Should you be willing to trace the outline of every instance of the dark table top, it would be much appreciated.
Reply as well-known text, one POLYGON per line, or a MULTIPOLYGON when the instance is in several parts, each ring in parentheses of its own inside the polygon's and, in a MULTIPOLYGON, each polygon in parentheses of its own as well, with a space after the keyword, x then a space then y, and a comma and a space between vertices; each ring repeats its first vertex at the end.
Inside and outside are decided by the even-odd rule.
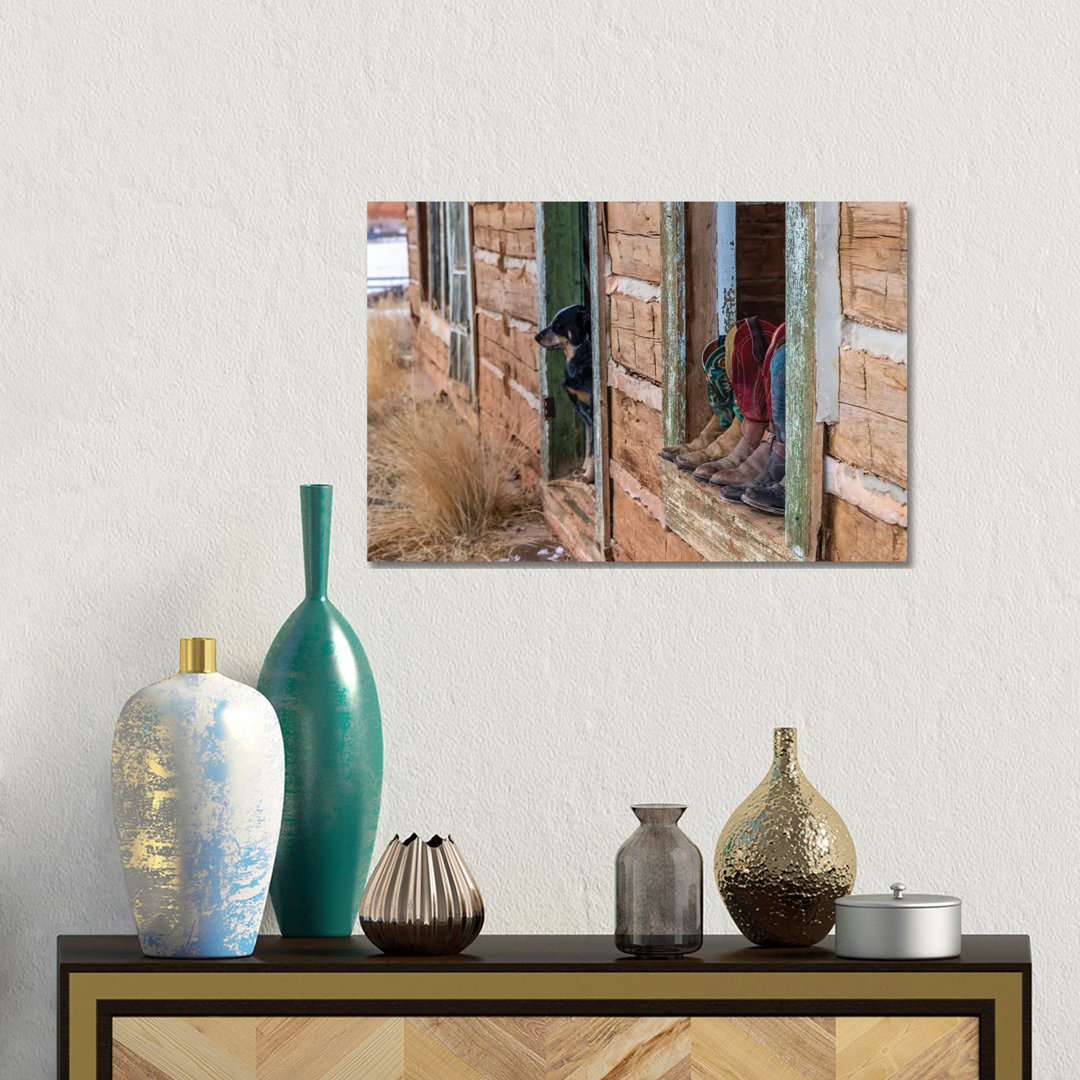
POLYGON ((143 956, 136 936, 59 936, 58 959, 61 970, 155 971, 238 970, 476 971, 481 970, 548 971, 816 971, 917 970, 921 971, 1022 970, 1030 969, 1030 944, 1027 935, 964 935, 960 957, 929 961, 861 961, 836 958, 831 935, 815 948, 773 949, 754 947, 739 935, 707 936, 702 949, 688 957, 666 960, 639 960, 618 952, 610 935, 481 935, 464 954, 446 957, 392 957, 380 953, 361 935, 344 938, 288 938, 261 936, 254 954, 245 958, 202 960, 162 960, 143 956))

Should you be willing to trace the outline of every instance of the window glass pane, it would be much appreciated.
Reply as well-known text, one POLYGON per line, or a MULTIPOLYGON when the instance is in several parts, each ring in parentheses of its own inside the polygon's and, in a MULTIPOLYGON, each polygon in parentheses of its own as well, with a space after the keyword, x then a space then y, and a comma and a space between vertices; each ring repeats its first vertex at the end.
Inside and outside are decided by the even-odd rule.
POLYGON ((466 332, 456 329, 451 329, 450 350, 450 365, 449 372, 451 378, 466 385, 471 383, 470 374, 471 358, 470 339, 466 332))
POLYGON ((452 254, 450 265, 456 270, 463 270, 467 268, 467 249, 465 204, 461 202, 448 203, 452 254))
POLYGON ((443 204, 436 202, 429 202, 428 208, 429 263, 431 276, 430 302, 433 309, 442 312, 445 307, 445 266, 443 204))

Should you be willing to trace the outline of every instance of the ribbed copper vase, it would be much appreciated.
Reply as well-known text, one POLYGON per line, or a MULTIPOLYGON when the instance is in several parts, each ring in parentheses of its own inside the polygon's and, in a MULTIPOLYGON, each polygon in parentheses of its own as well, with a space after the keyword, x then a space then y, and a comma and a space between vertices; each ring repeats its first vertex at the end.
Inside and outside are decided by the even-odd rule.
POLYGON ((768 775, 734 812, 721 833, 715 852, 714 867, 719 891, 736 926, 752 943, 767 946, 809 946, 823 939, 835 923, 834 900, 852 892, 856 873, 856 851, 850 833, 837 812, 809 782, 797 762, 797 732, 795 728, 774 729, 774 762, 768 775))
POLYGON ((371 875, 362 897, 359 911, 361 928, 370 941, 383 952, 406 955, 448 955, 460 952, 478 936, 484 921, 483 901, 476 882, 451 837, 434 836, 428 841, 420 841, 414 833, 403 842, 395 835, 371 875))

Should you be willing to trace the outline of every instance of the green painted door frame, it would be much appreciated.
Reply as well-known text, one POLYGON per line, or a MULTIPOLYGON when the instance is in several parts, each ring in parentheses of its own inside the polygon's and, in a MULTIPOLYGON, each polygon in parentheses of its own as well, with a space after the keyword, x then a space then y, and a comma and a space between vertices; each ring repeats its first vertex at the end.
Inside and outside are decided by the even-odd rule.
MULTIPOLYGON (((561 308, 575 304, 587 304, 583 208, 585 204, 577 202, 536 202, 535 208, 538 303, 538 326, 543 329, 561 308)), ((545 482, 570 475, 579 466, 584 455, 584 434, 562 385, 566 359, 560 351, 540 348, 539 381, 541 396, 541 478, 545 482)))

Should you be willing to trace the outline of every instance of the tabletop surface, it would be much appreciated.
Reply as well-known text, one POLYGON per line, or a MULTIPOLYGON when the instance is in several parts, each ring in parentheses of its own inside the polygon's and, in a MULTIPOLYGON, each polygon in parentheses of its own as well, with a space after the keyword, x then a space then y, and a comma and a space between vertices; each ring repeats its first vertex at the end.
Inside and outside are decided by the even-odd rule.
POLYGON ((197 960, 171 960, 143 957, 136 935, 58 937, 58 960, 61 971, 141 971, 256 970, 457 971, 498 970, 529 971, 822 971, 915 970, 921 971, 1022 970, 1030 969, 1030 944, 1027 935, 964 935, 960 957, 928 961, 861 961, 836 958, 831 935, 818 946, 808 948, 774 949, 754 947, 739 935, 706 936, 701 950, 687 957, 663 960, 640 960, 618 952, 610 935, 481 935, 464 954, 445 957, 402 957, 382 955, 361 935, 344 938, 291 938, 260 936, 254 955, 242 958, 197 960))

